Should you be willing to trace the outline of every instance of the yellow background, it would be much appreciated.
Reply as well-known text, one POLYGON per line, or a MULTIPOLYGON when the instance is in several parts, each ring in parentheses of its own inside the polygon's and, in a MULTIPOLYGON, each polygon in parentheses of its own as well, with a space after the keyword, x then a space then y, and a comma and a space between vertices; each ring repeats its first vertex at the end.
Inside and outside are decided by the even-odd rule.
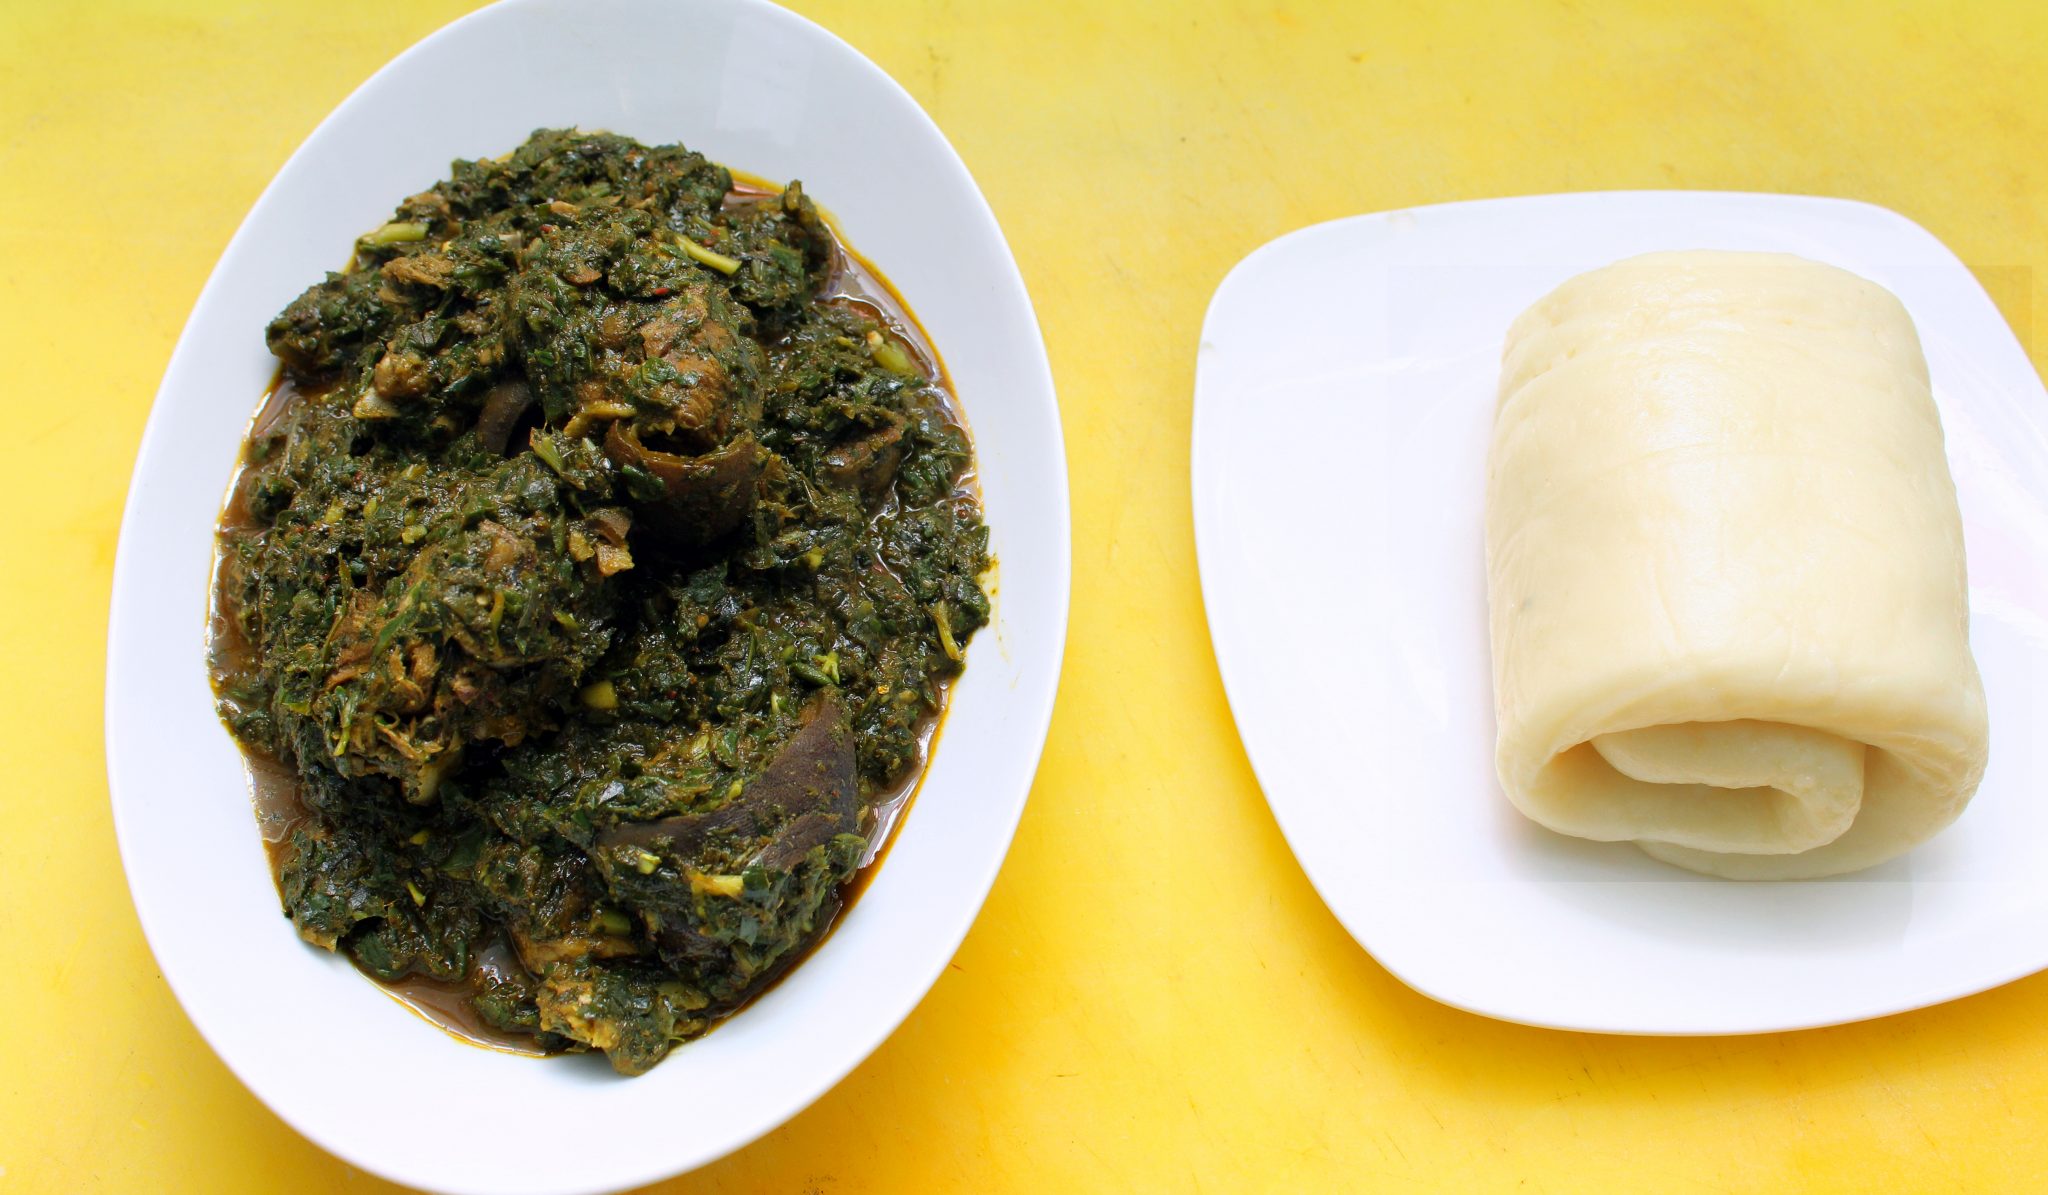
MULTIPOLYGON (((1475 197, 1593 188, 1745 188, 1851 196, 1896 208, 1931 229, 1976 270, 2031 349, 2048 255, 2048 5, 1857 0, 1276 4, 798 0, 905 84, 952 138, 1001 218, 1036 300, 1063 401, 1075 507, 1073 620, 1060 701, 1036 789, 1001 879, 952 967, 901 1030, 845 1082, 785 1128, 669 1189, 714 1192, 1442 1190, 1515 1192, 2048 1189, 2048 979, 2033 978, 1946 1007, 1835 1030, 1733 1040, 1609 1040, 1499 1025, 1433 1005, 1379 969, 1321 906, 1279 836, 1239 748, 1212 660, 1196 583, 1185 464, 1194 348, 1206 299, 1235 260, 1282 231, 1357 212, 1475 197)), ((469 7, 460 0, 78 3, 0 3, 0 756, 0 1191, 363 1191, 388 1188, 305 1143, 244 1091, 199 1039, 158 977, 128 903, 109 822, 101 751, 103 630, 117 522, 134 448, 169 350, 214 259, 265 182, 314 123, 390 56, 469 7)), ((535 1108, 536 1149, 602 1148, 603 1131, 535 1108)), ((423 1109, 460 1093, 392 1091, 423 1109)))

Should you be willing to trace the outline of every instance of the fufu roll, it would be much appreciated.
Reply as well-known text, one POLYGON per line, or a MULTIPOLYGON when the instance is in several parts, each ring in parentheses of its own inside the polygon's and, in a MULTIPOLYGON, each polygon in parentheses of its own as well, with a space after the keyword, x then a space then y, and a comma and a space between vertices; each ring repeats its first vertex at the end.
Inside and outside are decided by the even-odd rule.
POLYGON ((1500 783, 1518 810, 1550 829, 1585 839, 1632 842, 1654 857, 1699 872, 1736 879, 1801 879, 1851 872, 1900 855, 1955 820, 1978 786, 1988 753, 1984 693, 1969 643, 1962 526, 1924 356, 1909 313, 1885 288, 1834 267, 1782 254, 1695 251, 1640 256, 1570 279, 1521 315, 1507 333, 1486 486, 1486 555, 1500 783))

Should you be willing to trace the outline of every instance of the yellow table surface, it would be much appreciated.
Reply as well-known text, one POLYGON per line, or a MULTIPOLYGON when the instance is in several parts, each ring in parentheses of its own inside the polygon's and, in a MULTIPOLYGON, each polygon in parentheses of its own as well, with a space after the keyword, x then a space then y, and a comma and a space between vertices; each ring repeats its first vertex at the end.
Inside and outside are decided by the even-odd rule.
MULTIPOLYGON (((1186 458, 1194 349, 1209 293, 1234 261, 1278 233, 1345 214, 1467 198, 1595 188, 1749 189, 1851 196, 1895 208, 1930 228, 1974 268, 2031 349, 2048 261, 2048 5, 1756 0, 1411 4, 799 1, 798 7, 876 59, 933 114, 976 175, 1007 231, 1037 304, 1062 398, 1076 512, 1072 630, 1050 743, 1014 849, 974 930, 931 995, 869 1062, 790 1125, 669 1189, 724 1192, 1417 1190, 1506 1191, 2048 1190, 2048 981, 2038 977, 1937 1009, 1826 1031, 1725 1040, 1615 1039, 1511 1027, 1450 1010, 1405 989, 1344 934, 1294 864, 1245 762, 1209 650, 1192 547, 1186 458)), ((0 8, 0 503, 8 514, 0 592, 0 952, 9 976, 0 1040, 0 1191, 361 1191, 390 1188, 326 1155, 277 1120, 209 1052, 160 980, 130 907, 111 831, 102 760, 103 631, 118 519, 137 438, 173 342, 213 261, 265 182, 313 125, 378 65, 467 7, 461 0, 9 2, 0 8)), ((575 1148, 580 1135, 537 1108, 538 1148, 575 1148)))

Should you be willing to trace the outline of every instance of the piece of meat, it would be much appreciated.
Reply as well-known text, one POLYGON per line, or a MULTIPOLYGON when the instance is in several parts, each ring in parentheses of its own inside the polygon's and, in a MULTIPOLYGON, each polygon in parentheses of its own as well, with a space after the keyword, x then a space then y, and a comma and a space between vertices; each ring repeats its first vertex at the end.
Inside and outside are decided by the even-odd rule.
POLYGON ((858 493, 868 508, 873 509, 881 504, 889 492, 904 455, 904 432, 901 420, 894 420, 882 427, 834 448, 824 459, 823 476, 828 483, 858 493))
POLYGON ((386 280, 445 290, 450 286, 456 267, 456 261, 444 255, 435 253, 422 253, 392 258, 381 267, 380 273, 386 280))
POLYGON ((643 415, 654 419, 650 424, 692 449, 703 451, 714 447, 731 432, 735 415, 735 383, 721 355, 730 352, 735 341, 733 329, 713 315, 704 288, 694 286, 668 303, 638 330, 644 355, 649 361, 660 360, 672 368, 674 381, 662 385, 658 407, 665 414, 656 418, 651 410, 643 415))
POLYGON ((829 690, 809 707, 808 720, 740 796, 713 811, 615 827, 599 836, 599 846, 631 846, 665 855, 680 869, 690 873, 702 852, 714 846, 731 850, 738 839, 736 871, 768 874, 763 893, 748 892, 745 918, 738 921, 725 899, 714 899, 706 909, 686 901, 671 915, 663 915, 655 940, 664 960, 697 973, 717 1002, 737 1000, 789 967, 829 924, 841 905, 839 884, 852 873, 853 859, 834 859, 829 846, 839 836, 859 834, 861 810, 854 743, 842 705, 829 690))
POLYGON ((605 452, 617 464, 643 470, 663 483, 663 497, 643 504, 635 524, 672 546, 699 546, 713 542, 737 529, 751 514, 759 500, 759 486, 764 465, 763 455, 752 434, 743 434, 718 450, 693 457, 646 448, 633 430, 621 421, 612 423, 606 435, 605 452))
POLYGON ((479 446, 494 454, 503 453, 519 420, 532 405, 534 398, 531 388, 523 381, 507 380, 496 385, 487 393, 475 427, 479 446))
POLYGON ((687 863, 713 836, 769 836, 753 861, 768 867, 785 866, 834 834, 858 832, 859 796, 854 740, 843 707, 829 690, 806 709, 807 720, 763 770, 737 797, 715 810, 615 826, 598 834, 598 847, 636 846, 687 863))
POLYGON ((394 349, 386 352, 375 365, 372 378, 373 386, 378 395, 388 398, 414 398, 426 393, 432 387, 432 369, 426 358, 409 349, 394 349))

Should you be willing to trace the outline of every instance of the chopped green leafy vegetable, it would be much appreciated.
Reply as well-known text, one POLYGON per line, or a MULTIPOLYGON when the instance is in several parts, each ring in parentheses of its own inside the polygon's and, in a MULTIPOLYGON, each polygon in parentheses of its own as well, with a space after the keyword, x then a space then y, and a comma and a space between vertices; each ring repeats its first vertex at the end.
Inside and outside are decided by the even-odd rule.
POLYGON ((970 635, 989 620, 987 531, 966 476, 971 446, 911 329, 877 318, 892 307, 845 284, 846 257, 798 183, 775 194, 736 188, 727 170, 686 149, 567 129, 540 132, 505 157, 463 162, 356 242, 356 259, 287 305, 266 332, 284 381, 252 434, 222 532, 214 677, 223 715, 246 748, 289 767, 304 811, 277 855, 284 908, 308 942, 347 954, 372 976, 465 982, 479 1024, 555 1049, 602 1050, 621 1073, 639 1074, 774 980, 829 926, 876 833, 875 801, 909 781, 970 635))

